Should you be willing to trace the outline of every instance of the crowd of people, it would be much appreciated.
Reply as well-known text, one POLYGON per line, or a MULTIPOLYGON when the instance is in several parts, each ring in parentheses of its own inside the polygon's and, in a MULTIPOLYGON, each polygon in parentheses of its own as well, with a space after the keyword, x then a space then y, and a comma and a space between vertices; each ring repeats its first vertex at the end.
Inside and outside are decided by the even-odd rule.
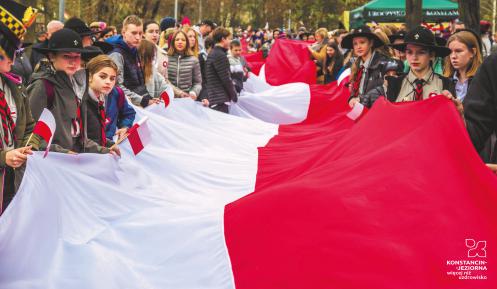
POLYGON ((349 103, 351 107, 360 104, 370 108, 381 95, 393 102, 418 101, 442 94, 451 99, 464 117, 472 140, 486 162, 496 162, 490 136, 496 128, 497 105, 495 100, 497 87, 492 77, 497 75, 495 61, 488 23, 482 22, 482 29, 477 33, 464 27, 463 23, 455 21, 448 31, 424 25, 408 31, 404 26, 364 26, 351 31, 320 28, 311 33, 302 27, 295 32, 278 29, 229 29, 217 26, 213 21, 205 20, 194 27, 186 16, 179 24, 174 18, 166 17, 159 22, 152 20, 144 21, 134 14, 124 18, 120 34, 115 27, 102 22, 93 22, 88 26, 82 19, 72 18, 63 23, 55 20, 48 22, 45 31, 37 34, 37 42, 31 48, 31 54, 27 57, 23 38, 35 14, 29 7, 7 0, 1 7, 11 19, 2 19, 0 26, 0 128, 1 145, 0 166, 4 181, 0 187, 0 203, 5 208, 13 197, 20 182, 28 155, 47 146, 44 140, 32 134, 34 125, 44 109, 50 110, 55 119, 57 127, 49 150, 64 153, 100 153, 121 154, 114 140, 123 138, 133 124, 135 116, 134 106, 145 107, 162 102, 162 95, 171 87, 175 98, 191 98, 214 110, 227 113, 230 103, 236 101, 251 68, 242 54, 260 51, 266 58, 278 39, 291 39, 308 43, 309 56, 316 64, 317 83, 326 84, 336 81, 343 70, 351 69, 349 103))

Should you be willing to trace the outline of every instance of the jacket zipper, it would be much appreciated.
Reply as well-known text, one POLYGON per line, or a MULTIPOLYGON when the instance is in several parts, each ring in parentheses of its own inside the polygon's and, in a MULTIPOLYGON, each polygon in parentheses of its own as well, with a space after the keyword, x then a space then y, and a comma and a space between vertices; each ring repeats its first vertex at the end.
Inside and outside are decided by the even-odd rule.
POLYGON ((179 77, 180 65, 181 55, 179 55, 178 57, 177 72, 176 85, 179 89, 179 77))

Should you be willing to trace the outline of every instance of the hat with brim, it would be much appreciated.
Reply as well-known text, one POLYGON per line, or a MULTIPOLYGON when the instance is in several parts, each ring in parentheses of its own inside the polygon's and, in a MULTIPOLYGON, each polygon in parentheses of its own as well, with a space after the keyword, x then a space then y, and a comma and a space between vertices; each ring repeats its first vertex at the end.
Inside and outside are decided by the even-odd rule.
POLYGON ((104 53, 101 48, 100 48, 96 46, 89 46, 84 48, 89 52, 81 55, 82 59, 87 62, 93 58, 104 53))
POLYGON ((396 40, 401 39, 403 40, 406 34, 406 32, 404 31, 398 31, 398 32, 392 35, 388 36, 390 43, 394 43, 395 41, 396 40))
POLYGON ((373 40, 374 44, 373 43, 373 48, 377 48, 382 46, 386 44, 374 33, 371 30, 368 26, 364 26, 354 30, 343 38, 341 43, 341 47, 347 49, 353 49, 353 39, 357 37, 365 37, 371 40, 373 40))
POLYGON ((52 34, 47 46, 33 47, 32 49, 39 52, 43 54, 63 52, 71 52, 80 53, 85 56, 95 54, 95 51, 88 49, 82 47, 82 41, 80 36, 74 31, 70 29, 64 28, 52 34))
POLYGON ((92 30, 87 26, 85 22, 80 19, 76 17, 73 17, 65 22, 64 24, 64 28, 67 28, 72 30, 79 34, 82 37, 98 34, 102 31, 100 30, 96 31, 92 30))
POLYGON ((114 46, 112 44, 102 41, 98 41, 93 43, 93 46, 100 48, 104 54, 109 54, 112 50, 113 52, 114 46))
POLYGON ((395 49, 404 52, 408 45, 414 45, 423 47, 428 49, 434 52, 437 57, 444 57, 450 54, 451 50, 446 47, 437 45, 435 37, 433 33, 428 29, 422 26, 418 26, 406 34, 404 39, 404 43, 390 45, 395 49))

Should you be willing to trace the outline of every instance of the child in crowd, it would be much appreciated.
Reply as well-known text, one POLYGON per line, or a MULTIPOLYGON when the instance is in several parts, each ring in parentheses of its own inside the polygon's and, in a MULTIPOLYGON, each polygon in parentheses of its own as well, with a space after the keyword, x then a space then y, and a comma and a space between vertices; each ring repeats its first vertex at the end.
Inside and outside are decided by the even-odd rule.
POLYGON ((241 56, 242 50, 241 43, 237 40, 233 40, 230 45, 230 51, 228 55, 228 59, 230 64, 230 68, 232 80, 234 85, 237 92, 240 93, 243 88, 243 82, 247 79, 247 75, 249 71, 249 68, 246 61, 242 55, 241 56))

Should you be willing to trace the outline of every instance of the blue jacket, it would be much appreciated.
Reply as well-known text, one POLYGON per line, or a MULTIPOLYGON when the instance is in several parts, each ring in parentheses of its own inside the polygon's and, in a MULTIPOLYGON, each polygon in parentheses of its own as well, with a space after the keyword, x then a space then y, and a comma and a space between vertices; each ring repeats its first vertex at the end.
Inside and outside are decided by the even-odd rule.
POLYGON ((125 97, 124 93, 119 87, 115 86, 111 92, 107 95, 106 102, 106 115, 109 120, 109 122, 106 127, 106 136, 108 139, 112 139, 117 129, 120 128, 126 127, 130 128, 133 124, 135 117, 136 113, 134 109, 127 101, 125 97))

